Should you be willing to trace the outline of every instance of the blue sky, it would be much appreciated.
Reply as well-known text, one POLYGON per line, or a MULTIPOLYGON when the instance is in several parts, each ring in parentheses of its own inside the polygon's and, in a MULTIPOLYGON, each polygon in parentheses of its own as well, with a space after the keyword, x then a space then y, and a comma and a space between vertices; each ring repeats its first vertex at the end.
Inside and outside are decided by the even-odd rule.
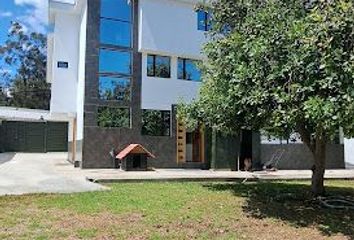
MULTIPOLYGON (((47 18, 48 0, 0 0, 0 46, 6 41, 9 28, 12 21, 17 21, 23 24, 27 31, 33 31, 45 33, 46 29, 47 22, 47 18)), ((14 71, 14 69, 6 66, 0 61, 0 73, 4 71, 14 71)), ((1 76, 0 79, 1 82, 1 76)))

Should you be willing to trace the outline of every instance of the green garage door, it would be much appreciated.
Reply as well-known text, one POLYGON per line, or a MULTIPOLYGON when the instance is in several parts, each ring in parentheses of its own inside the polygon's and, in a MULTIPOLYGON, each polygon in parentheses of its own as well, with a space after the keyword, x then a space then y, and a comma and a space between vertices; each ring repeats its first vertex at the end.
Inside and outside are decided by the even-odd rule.
POLYGON ((67 123, 45 122, 30 122, 10 121, 6 121, 2 123, 2 130, 4 133, 3 143, 5 152, 38 152, 61 151, 67 151, 67 136, 68 130, 67 123))
POLYGON ((68 124, 64 123, 54 122, 48 122, 47 125, 46 146, 46 151, 49 152, 54 152, 67 151, 68 149, 68 124))

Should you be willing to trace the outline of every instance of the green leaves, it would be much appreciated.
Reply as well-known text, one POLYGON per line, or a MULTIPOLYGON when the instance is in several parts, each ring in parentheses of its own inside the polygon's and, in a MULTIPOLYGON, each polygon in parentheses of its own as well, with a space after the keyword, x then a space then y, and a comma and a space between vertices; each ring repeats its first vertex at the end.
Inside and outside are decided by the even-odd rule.
POLYGON ((328 1, 316 1, 306 4, 299 0, 291 1, 269 0, 260 2, 252 0, 235 1, 219 0, 212 3, 213 21, 213 28, 210 34, 211 40, 205 45, 204 54, 208 57, 203 67, 203 83, 199 97, 193 104, 179 107, 189 122, 204 121, 207 125, 226 131, 237 131, 242 128, 265 129, 276 134, 282 135, 286 132, 297 131, 297 126, 301 125, 313 137, 319 129, 327 134, 327 139, 331 139, 342 126, 347 136, 354 136, 354 105, 353 101, 354 83, 354 9, 353 2, 348 0, 328 1))
POLYGON ((26 33, 18 22, 13 22, 8 35, 8 39, 4 45, 0 46, 0 57, 6 65, 8 65, 12 68, 16 67, 16 74, 9 74, 6 76, 1 76, 9 82, 11 95, 12 97, 8 104, 12 106, 30 108, 49 109, 50 95, 50 86, 46 81, 46 36, 39 33, 26 33))

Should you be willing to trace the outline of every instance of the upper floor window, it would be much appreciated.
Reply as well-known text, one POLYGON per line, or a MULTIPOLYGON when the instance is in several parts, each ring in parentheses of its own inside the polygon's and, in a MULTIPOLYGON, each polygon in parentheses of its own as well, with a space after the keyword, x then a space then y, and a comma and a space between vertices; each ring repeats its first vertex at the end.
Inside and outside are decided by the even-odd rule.
POLYGON ((101 0, 101 17, 106 18, 114 19, 127 22, 131 22, 132 16, 132 9, 131 4, 129 4, 127 0, 101 0))
POLYGON ((205 31, 209 31, 211 27, 210 14, 204 10, 197 10, 198 29, 198 30, 205 31))
POLYGON ((99 62, 99 72, 102 73, 120 74, 125 75, 130 75, 131 73, 131 62, 132 60, 131 53, 127 51, 118 51, 107 49, 102 48, 100 49, 99 62))
POLYGON ((131 29, 131 23, 124 22, 110 19, 101 18, 100 29, 100 42, 103 44, 107 44, 125 47, 131 47, 131 34, 132 36, 131 29))
POLYGON ((197 66, 197 60, 186 59, 182 58, 178 58, 178 79, 181 79, 195 81, 201 81, 201 75, 200 71, 197 66))
POLYGON ((131 4, 129 4, 127 0, 101 0, 101 10, 100 17, 101 15, 100 24, 100 43, 105 44, 113 45, 121 47, 126 47, 130 48, 132 44, 132 9, 131 4))
POLYGON ((147 75, 152 77, 169 78, 170 78, 170 57, 154 55, 148 55, 147 58, 147 75))
POLYGON ((113 76, 100 76, 99 79, 99 98, 103 100, 107 100, 126 101, 130 101, 130 100, 131 90, 130 92, 131 86, 130 79, 126 78, 120 78, 113 76))

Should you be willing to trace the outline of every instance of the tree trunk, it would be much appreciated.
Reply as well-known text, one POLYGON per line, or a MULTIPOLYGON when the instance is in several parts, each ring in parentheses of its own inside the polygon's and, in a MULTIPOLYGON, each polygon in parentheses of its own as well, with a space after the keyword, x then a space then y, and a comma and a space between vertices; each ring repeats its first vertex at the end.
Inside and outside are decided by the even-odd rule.
POLYGON ((316 144, 314 154, 314 164, 312 168, 313 173, 312 176, 312 192, 315 196, 319 196, 324 195, 325 191, 324 186, 324 178, 326 159, 326 142, 325 140, 321 138, 316 140, 316 144))

